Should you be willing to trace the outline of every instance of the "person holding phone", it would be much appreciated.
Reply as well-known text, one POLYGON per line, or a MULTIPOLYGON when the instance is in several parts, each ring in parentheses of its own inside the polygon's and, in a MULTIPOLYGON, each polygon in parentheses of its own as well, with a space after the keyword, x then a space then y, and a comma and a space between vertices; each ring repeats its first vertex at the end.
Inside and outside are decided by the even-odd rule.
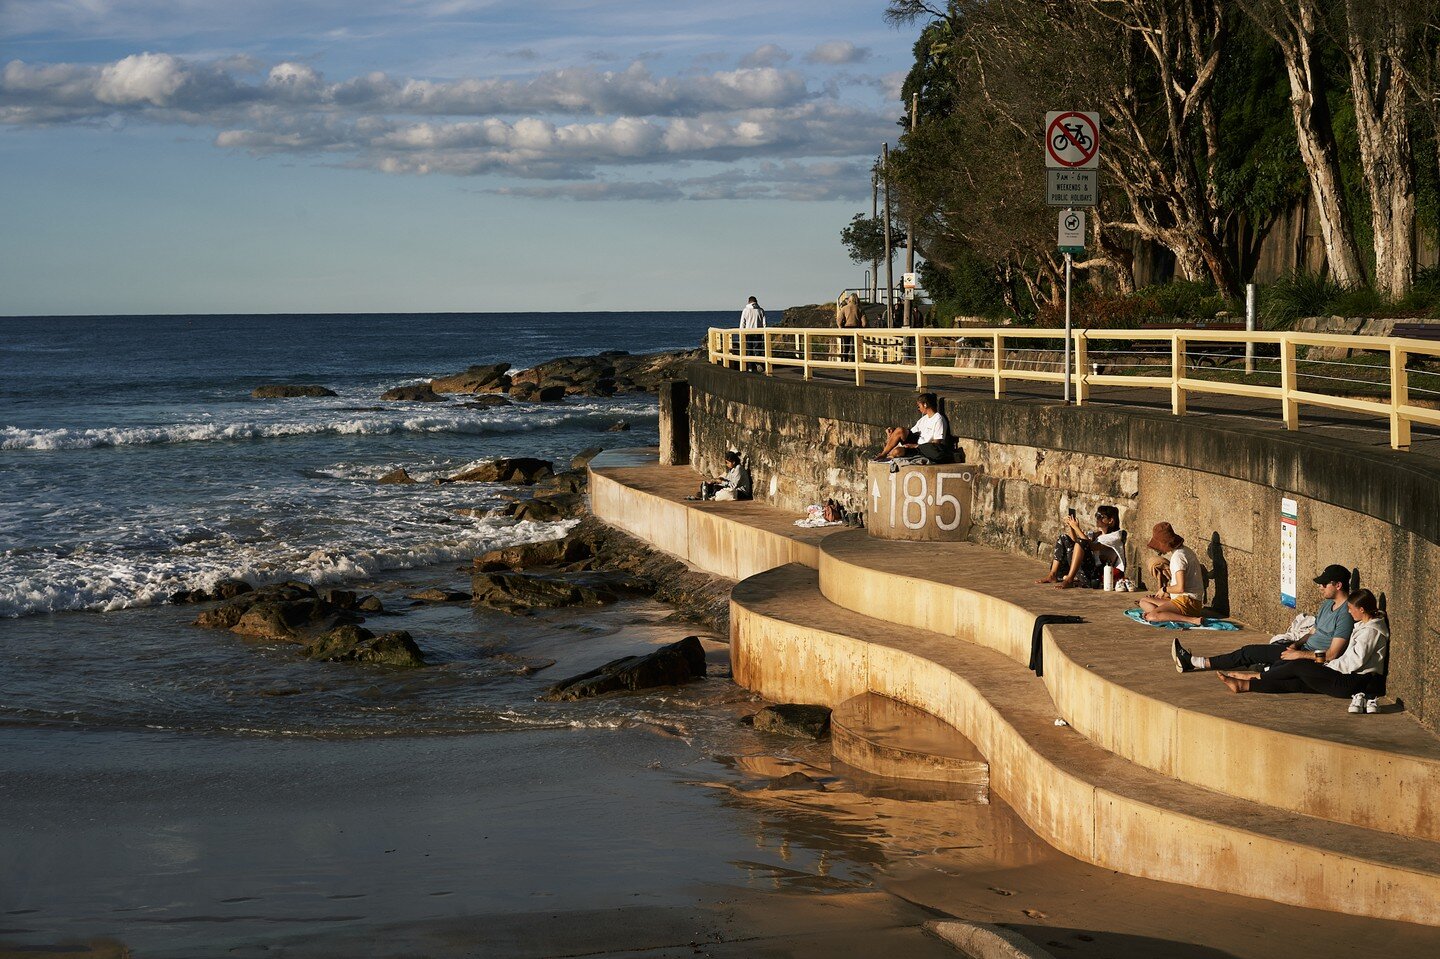
POLYGON ((1077 522, 1075 509, 1069 509, 1065 522, 1065 530, 1056 541, 1049 574, 1036 583, 1055 583, 1058 589, 1098 585, 1103 567, 1111 566, 1124 573, 1124 533, 1121 529, 1118 509, 1112 505, 1103 505, 1097 508, 1095 516, 1096 529, 1086 532, 1077 522))

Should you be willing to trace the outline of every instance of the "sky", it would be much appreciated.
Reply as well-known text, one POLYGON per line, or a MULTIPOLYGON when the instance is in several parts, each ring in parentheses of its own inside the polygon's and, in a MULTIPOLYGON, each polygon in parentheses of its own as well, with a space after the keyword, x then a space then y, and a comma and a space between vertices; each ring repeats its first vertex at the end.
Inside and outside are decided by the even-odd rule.
POLYGON ((738 309, 752 293, 768 308, 822 301, 863 280, 837 238, 850 216, 870 209, 870 167, 882 144, 898 135, 899 93, 914 37, 883 22, 884 0, 733 0, 724 4, 650 0, 0 0, 0 315, 182 313, 738 309))

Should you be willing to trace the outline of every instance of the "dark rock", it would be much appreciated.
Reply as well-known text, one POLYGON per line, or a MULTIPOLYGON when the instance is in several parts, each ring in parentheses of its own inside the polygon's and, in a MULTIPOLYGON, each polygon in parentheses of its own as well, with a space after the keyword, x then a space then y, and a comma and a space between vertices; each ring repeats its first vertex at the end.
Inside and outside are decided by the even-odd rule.
POLYGON ((308 643, 302 651, 307 658, 331 662, 353 662, 404 667, 425 666, 423 654, 407 631, 397 631, 376 635, 364 628, 354 625, 343 625, 324 634, 308 643))
POLYGON ((557 608, 573 606, 601 606, 616 603, 623 594, 637 592, 635 584, 625 577, 586 574, 551 576, 500 570, 476 572, 472 578, 473 598, 476 603, 505 612, 523 613, 536 608, 557 608))
POLYGON ((540 387, 535 393, 533 398, 535 402, 550 403, 563 401, 566 395, 566 387, 562 385, 546 385, 540 387))
POLYGON ((230 600, 253 591, 253 587, 247 582, 236 579, 226 579, 217 583, 211 590, 212 598, 219 600, 230 600))
POLYGON ((332 397, 337 395, 335 391, 318 385, 290 385, 273 384, 259 386, 253 389, 251 396, 257 399, 315 397, 332 397))
POLYGON ((340 609, 355 609, 358 604, 358 597, 354 591, 334 588, 324 590, 320 595, 323 600, 340 609))
POLYGON ((610 426, 606 428, 605 432, 625 432, 631 430, 631 424, 627 421, 620 420, 614 423, 610 426))
POLYGON ((447 398, 436 393, 428 383, 394 388, 383 393, 379 399, 386 401, 422 402, 445 402, 447 398))
POLYGON ((431 388, 437 393, 457 393, 472 394, 483 391, 496 390, 504 391, 510 387, 509 377, 505 375, 510 368, 510 363, 496 363, 485 365, 473 365, 460 373, 436 378, 431 381, 431 388))
POLYGON ((591 554, 588 544, 567 539, 560 539, 542 542, 524 544, 491 551, 475 558, 474 565, 477 570, 483 572, 524 569, 541 566, 553 566, 586 558, 591 554))
POLYGON ((201 612, 193 624, 199 627, 209 629, 229 629, 236 625, 245 611, 244 606, 232 605, 228 605, 201 612))
POLYGON ((382 475, 377 481, 379 484, 390 485, 404 485, 413 484, 417 482, 414 478, 409 475, 407 470, 403 468, 398 468, 382 475))
POLYGON ((472 597, 468 593, 437 588, 429 588, 406 595, 408 599, 424 602, 437 603, 460 602, 469 602, 472 597))
POLYGON ((593 446, 582 451, 572 458, 571 463, 571 468, 577 470, 582 470, 586 469, 593 458, 603 451, 604 447, 600 446, 593 446))
POLYGON ((763 788, 769 791, 792 791, 796 790, 827 791, 823 783, 813 779, 800 772, 795 772, 773 780, 763 788))
POLYGON ((357 614, 340 609, 322 600, 313 597, 286 601, 263 600, 247 607, 231 629, 234 633, 262 640, 291 642, 300 641, 306 634, 327 631, 342 625, 355 622, 360 618, 357 614))
POLYGON ((526 457, 502 458, 465 471, 449 478, 443 482, 501 482, 522 485, 531 485, 554 474, 553 465, 549 461, 526 457))
POLYGON ((828 733, 831 709, 821 706, 797 704, 780 704, 764 707, 752 717, 756 730, 801 738, 820 739, 828 733))
POLYGON ((384 613, 384 607, 382 601, 376 596, 370 595, 361 599, 358 603, 356 608, 363 612, 370 613, 384 613))
POLYGON ((579 493, 584 491, 588 484, 588 472, 582 469, 571 469, 554 475, 543 483, 543 489, 560 493, 579 493))
POLYGON ((521 521, 551 522, 574 517, 582 513, 585 507, 583 495, 576 493, 557 493, 539 496, 516 503, 513 509, 506 512, 521 521))
POLYGON ((462 404, 465 408, 480 409, 488 409, 497 407, 513 405, 510 399, 497 394, 490 394, 477 397, 462 404))
POLYGON ((562 681, 549 688, 542 698, 549 701, 570 701, 622 691, 632 691, 660 686, 680 685, 705 676, 705 654, 698 637, 690 636, 643 656, 629 656, 609 662, 598 668, 562 681))

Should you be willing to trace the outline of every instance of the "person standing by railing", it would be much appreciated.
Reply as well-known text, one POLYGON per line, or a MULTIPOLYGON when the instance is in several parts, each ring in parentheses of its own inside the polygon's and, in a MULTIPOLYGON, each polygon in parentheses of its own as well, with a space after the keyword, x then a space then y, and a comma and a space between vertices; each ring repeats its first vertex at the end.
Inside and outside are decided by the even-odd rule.
MULTIPOLYGON (((759 305, 756 297, 751 295, 741 313, 739 326, 743 330, 762 329, 766 327, 766 318, 765 311, 759 305)), ((745 338, 745 353, 749 355, 764 354, 764 336, 742 334, 745 338)), ((748 370, 750 364, 742 364, 742 370, 748 370)))

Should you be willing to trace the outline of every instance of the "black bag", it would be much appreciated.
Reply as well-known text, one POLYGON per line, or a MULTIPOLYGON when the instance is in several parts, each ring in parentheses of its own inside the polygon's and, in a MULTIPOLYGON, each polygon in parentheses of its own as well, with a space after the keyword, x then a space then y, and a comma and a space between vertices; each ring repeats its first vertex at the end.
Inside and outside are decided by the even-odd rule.
POLYGON ((726 485, 721 482, 705 482, 700 485, 699 498, 703 500, 712 500, 717 492, 726 485))

